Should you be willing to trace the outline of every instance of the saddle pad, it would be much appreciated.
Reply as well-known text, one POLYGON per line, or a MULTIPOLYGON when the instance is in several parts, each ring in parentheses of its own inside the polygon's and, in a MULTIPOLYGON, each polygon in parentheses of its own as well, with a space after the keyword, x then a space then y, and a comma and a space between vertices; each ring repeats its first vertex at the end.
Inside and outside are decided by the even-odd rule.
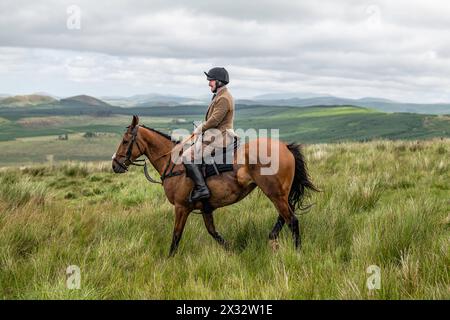
MULTIPOLYGON (((234 154, 239 146, 239 140, 236 136, 234 139, 234 143, 226 148, 223 148, 220 153, 221 154, 217 154, 218 157, 222 156, 222 164, 217 164, 216 162, 216 166, 219 172, 220 173, 229 171, 233 171, 233 164, 231 163, 227 163, 227 159, 229 154, 234 154)), ((217 175, 215 168, 214 170, 214 165, 206 163, 203 163, 204 169, 204 177, 207 178, 211 176, 217 175)), ((212 156, 216 156, 216 150, 214 150, 212 154, 212 156)))
MULTIPOLYGON (((229 171, 233 171, 233 164, 216 164, 217 168, 219 172, 220 173, 229 171)), ((205 167, 205 178, 216 175, 216 172, 213 165, 211 164, 206 164, 205 167)))

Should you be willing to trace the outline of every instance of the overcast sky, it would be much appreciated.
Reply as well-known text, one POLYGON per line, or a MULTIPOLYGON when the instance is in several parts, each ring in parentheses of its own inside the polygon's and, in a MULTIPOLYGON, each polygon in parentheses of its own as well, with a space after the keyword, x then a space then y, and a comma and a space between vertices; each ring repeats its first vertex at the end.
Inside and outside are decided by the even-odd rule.
POLYGON ((224 66, 229 70, 231 81, 230 88, 237 99, 271 92, 313 92, 352 98, 371 96, 411 102, 450 102, 450 3, 444 0, 419 0, 373 1, 355 0, 335 1, 331 0, 313 1, 274 0, 244 1, 158 1, 0 0, 0 93, 19 94, 38 92, 46 92, 59 96, 68 96, 82 93, 98 96, 126 96, 145 93, 167 93, 192 96, 205 95, 209 92, 203 72, 213 66, 224 66), (76 9, 80 9, 79 26, 76 9))

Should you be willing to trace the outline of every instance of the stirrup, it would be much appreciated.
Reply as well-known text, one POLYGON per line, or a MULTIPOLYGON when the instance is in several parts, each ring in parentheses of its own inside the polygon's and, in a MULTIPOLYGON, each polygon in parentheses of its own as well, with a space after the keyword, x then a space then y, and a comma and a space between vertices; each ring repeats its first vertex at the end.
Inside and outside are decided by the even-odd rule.
POLYGON ((188 199, 189 204, 190 203, 194 203, 198 201, 202 201, 210 198, 211 194, 210 193, 208 189, 208 195, 206 195, 194 200, 192 198, 192 193, 194 192, 195 188, 195 187, 190 191, 188 199))

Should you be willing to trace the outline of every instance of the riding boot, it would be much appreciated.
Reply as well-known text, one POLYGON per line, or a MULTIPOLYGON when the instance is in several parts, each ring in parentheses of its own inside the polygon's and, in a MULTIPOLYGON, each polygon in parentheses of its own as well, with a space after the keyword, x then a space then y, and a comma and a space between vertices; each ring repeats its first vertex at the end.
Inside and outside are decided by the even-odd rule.
POLYGON ((186 171, 186 175, 193 180, 195 186, 194 187, 191 194, 190 201, 194 202, 198 200, 205 199, 210 197, 210 193, 208 188, 206 184, 200 168, 201 165, 195 164, 184 164, 186 171))

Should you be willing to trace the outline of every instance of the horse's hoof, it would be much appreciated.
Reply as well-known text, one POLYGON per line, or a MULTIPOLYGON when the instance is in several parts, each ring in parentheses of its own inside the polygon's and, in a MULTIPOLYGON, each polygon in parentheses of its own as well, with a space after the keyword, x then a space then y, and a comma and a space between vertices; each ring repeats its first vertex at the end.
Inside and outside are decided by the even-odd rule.
POLYGON ((224 241, 222 245, 225 250, 227 251, 231 251, 232 247, 231 249, 231 246, 229 242, 224 241))

